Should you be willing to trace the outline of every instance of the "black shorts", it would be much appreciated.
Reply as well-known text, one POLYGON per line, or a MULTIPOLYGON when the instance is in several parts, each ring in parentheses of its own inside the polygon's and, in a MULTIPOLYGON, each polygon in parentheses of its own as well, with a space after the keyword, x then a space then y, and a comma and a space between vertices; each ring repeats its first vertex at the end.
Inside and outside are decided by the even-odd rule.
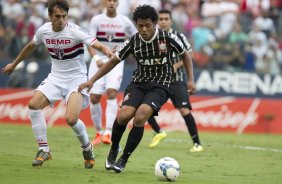
POLYGON ((169 96, 169 91, 168 87, 155 83, 151 82, 141 83, 136 83, 132 82, 132 83, 128 85, 125 91, 124 97, 123 101, 122 106, 126 105, 127 106, 131 106, 137 108, 142 104, 146 104, 153 108, 155 110, 155 114, 153 115, 157 115, 157 113, 165 102, 168 100, 169 96))
POLYGON ((187 86, 185 82, 179 81, 175 81, 175 82, 171 84, 170 88, 169 97, 176 108, 190 108, 188 109, 192 110, 192 107, 189 98, 187 86))

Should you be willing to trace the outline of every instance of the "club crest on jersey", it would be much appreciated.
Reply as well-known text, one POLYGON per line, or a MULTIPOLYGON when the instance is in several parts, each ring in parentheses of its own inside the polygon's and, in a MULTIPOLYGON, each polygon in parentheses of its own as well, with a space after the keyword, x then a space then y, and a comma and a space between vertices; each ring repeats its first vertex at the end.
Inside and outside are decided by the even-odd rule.
POLYGON ((107 38, 110 43, 113 39, 114 39, 115 35, 114 33, 106 33, 107 38))
POLYGON ((64 54, 64 49, 60 48, 62 47, 56 47, 58 48, 54 48, 53 51, 56 55, 56 57, 57 55, 60 60, 63 58, 64 54))
POLYGON ((159 51, 162 52, 160 53, 167 52, 167 50, 166 41, 164 40, 162 40, 158 42, 159 47, 159 51))

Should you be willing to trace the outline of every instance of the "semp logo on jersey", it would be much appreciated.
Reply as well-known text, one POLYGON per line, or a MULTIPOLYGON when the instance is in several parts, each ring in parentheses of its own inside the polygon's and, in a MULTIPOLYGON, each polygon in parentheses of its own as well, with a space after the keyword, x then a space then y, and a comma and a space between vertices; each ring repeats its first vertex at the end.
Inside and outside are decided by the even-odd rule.
POLYGON ((71 40, 65 39, 67 40, 61 39, 62 40, 58 39, 46 39, 46 44, 55 44, 60 45, 58 44, 65 45, 71 44, 71 40))

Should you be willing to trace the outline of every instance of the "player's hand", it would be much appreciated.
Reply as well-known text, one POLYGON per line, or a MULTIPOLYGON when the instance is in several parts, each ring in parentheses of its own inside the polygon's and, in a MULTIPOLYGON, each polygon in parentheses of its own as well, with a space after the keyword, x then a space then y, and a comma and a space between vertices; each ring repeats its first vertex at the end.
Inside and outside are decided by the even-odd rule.
POLYGON ((2 73, 4 73, 10 75, 14 70, 16 66, 12 63, 7 64, 3 69, 2 67, 2 73))
POLYGON ((174 64, 173 67, 174 73, 178 72, 177 71, 177 68, 174 64))
POLYGON ((84 89, 87 88, 87 92, 89 92, 93 85, 93 81, 92 83, 90 80, 86 82, 80 85, 79 84, 78 92, 80 92, 84 89))
POLYGON ((109 47, 105 46, 104 54, 110 58, 114 57, 114 53, 112 51, 109 47))
POLYGON ((117 51, 118 45, 116 45, 112 48, 112 52, 115 53, 117 51))
POLYGON ((195 94, 196 92, 196 87, 194 82, 192 81, 188 81, 187 84, 188 90, 188 94, 191 95, 195 94))

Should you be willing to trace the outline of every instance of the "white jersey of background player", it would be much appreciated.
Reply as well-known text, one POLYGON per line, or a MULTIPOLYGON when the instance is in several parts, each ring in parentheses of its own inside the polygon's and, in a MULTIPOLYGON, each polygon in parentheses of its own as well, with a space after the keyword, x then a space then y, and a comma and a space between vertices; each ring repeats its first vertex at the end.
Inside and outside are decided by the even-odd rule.
MULTIPOLYGON (((90 108, 91 116, 96 128, 96 136, 93 141, 93 144, 100 144, 102 140, 102 142, 106 144, 111 144, 111 132, 113 124, 117 114, 118 108, 117 99, 116 97, 122 81, 124 65, 124 62, 120 62, 113 70, 111 70, 108 74, 104 76, 95 83, 92 88, 90 92, 90 97, 91 101, 90 108), (106 118, 106 129, 103 137, 102 124, 102 111, 100 101, 101 97, 105 92, 107 95, 106 118)), ((122 45, 127 38, 129 38, 137 32, 137 30, 132 22, 126 17, 117 13, 117 9, 119 2, 118 0, 104 0, 104 4, 106 9, 106 12, 92 18, 89 29, 91 34, 92 34, 102 43, 106 45, 112 49, 117 46, 118 47, 122 45)), ((90 64, 88 77, 91 78, 98 70, 98 69, 109 59, 99 52, 94 53, 92 49, 88 49, 90 53, 93 57, 90 64)))
POLYGON ((94 164, 94 156, 92 144, 89 140, 84 123, 78 118, 82 108, 86 108, 89 103, 89 95, 85 92, 78 93, 78 86, 87 80, 87 69, 83 59, 83 52, 84 54, 83 44, 90 46, 104 53, 109 57, 113 56, 112 51, 107 47, 103 45, 92 35, 76 25, 66 21, 69 9, 69 5, 67 0, 56 1, 54 0, 48 0, 48 11, 51 22, 45 24, 39 28, 35 35, 33 40, 28 43, 22 50, 14 61, 3 68, 2 72, 10 74, 20 62, 28 57, 35 49, 40 44, 44 44, 50 53, 52 64, 51 72, 45 80, 38 87, 28 105, 31 122, 33 131, 38 144, 39 149, 34 160, 32 162, 32 166, 40 166, 47 160, 51 159, 51 155, 48 144, 47 137, 47 128, 46 123, 42 109, 58 100, 65 99, 66 101, 66 108, 65 117, 68 124, 72 128, 80 142, 83 153, 85 168, 92 168, 94 164))

